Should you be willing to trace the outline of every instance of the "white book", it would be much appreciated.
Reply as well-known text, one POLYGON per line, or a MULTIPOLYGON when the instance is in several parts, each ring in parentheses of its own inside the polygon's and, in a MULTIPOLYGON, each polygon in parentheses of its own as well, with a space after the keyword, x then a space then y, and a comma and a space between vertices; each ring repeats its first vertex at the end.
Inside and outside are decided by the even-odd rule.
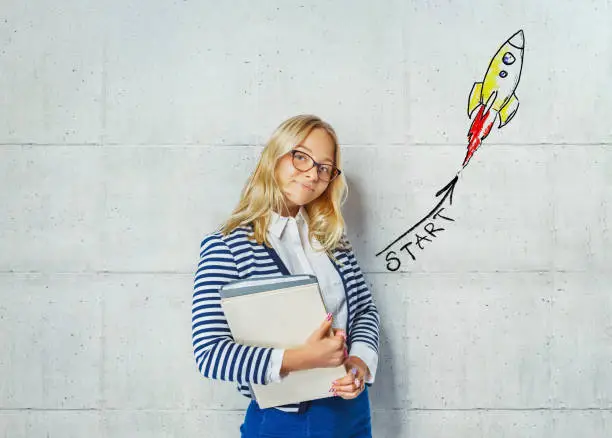
MULTIPOLYGON (((236 281, 221 287, 220 291, 222 307, 233 337, 236 342, 247 345, 288 349, 303 345, 309 336, 321 325, 327 313, 320 292, 316 277, 309 275, 289 275, 291 276, 250 279, 236 281)), ((342 365, 337 367, 321 368, 291 372, 280 382, 273 382, 266 385, 251 384, 252 389, 260 408, 264 408, 324 398, 332 396, 329 390, 333 381, 346 375, 346 369, 342 365)))

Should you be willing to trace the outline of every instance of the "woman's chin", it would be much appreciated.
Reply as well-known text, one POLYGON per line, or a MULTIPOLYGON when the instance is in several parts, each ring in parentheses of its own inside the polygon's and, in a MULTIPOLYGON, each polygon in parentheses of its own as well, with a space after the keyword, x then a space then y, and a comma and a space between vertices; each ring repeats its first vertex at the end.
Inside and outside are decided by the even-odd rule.
POLYGON ((290 202, 295 206, 299 208, 300 207, 307 204, 311 201, 309 197, 301 196, 294 196, 296 195, 289 197, 290 202))

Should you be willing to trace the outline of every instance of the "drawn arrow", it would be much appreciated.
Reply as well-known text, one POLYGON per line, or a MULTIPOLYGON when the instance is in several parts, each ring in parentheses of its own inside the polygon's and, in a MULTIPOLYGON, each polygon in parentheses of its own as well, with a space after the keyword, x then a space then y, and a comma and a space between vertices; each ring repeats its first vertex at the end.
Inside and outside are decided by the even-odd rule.
POLYGON ((445 201, 448 197, 450 205, 452 205, 452 199, 453 193, 459 177, 458 173, 449 183, 436 193, 436 197, 442 196, 442 197, 435 207, 424 217, 420 221, 414 225, 391 243, 380 252, 376 254, 376 258, 377 257, 384 253, 395 244, 420 225, 428 219, 435 214, 440 207, 445 201))

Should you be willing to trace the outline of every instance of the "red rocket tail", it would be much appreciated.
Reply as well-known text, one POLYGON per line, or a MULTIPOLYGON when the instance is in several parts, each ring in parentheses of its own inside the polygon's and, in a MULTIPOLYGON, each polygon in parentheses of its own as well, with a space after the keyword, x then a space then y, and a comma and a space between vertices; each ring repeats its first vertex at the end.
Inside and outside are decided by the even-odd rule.
POLYGON ((484 139, 488 136, 494 124, 497 113, 496 111, 490 109, 484 114, 485 105, 480 105, 479 109, 472 123, 468 133, 468 139, 469 141, 467 153, 463 163, 463 168, 467 165, 472 156, 479 147, 484 139))

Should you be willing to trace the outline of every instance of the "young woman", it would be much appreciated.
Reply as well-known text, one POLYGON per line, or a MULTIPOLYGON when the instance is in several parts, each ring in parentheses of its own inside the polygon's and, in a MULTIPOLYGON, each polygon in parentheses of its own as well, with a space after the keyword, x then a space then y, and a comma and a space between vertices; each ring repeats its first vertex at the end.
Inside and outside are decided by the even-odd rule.
POLYGON ((199 264, 195 275, 192 314, 192 339, 197 368, 205 377, 235 382, 242 394, 252 399, 241 427, 242 438, 267 437, 371 437, 370 410, 367 387, 374 381, 378 360, 379 332, 379 315, 354 254, 346 238, 344 220, 340 210, 347 188, 340 168, 340 150, 335 132, 329 124, 312 115, 299 115, 284 121, 275 131, 262 152, 258 165, 246 184, 239 203, 221 230, 206 236, 201 244, 199 264), (239 279, 292 274, 311 274, 317 277, 328 316, 301 347, 282 349, 243 345, 234 342, 220 304, 219 289, 223 284, 239 279), (332 366, 346 366, 346 376, 330 384, 330 397, 276 408, 260 409, 251 393, 250 384, 274 384, 293 371, 332 366))

